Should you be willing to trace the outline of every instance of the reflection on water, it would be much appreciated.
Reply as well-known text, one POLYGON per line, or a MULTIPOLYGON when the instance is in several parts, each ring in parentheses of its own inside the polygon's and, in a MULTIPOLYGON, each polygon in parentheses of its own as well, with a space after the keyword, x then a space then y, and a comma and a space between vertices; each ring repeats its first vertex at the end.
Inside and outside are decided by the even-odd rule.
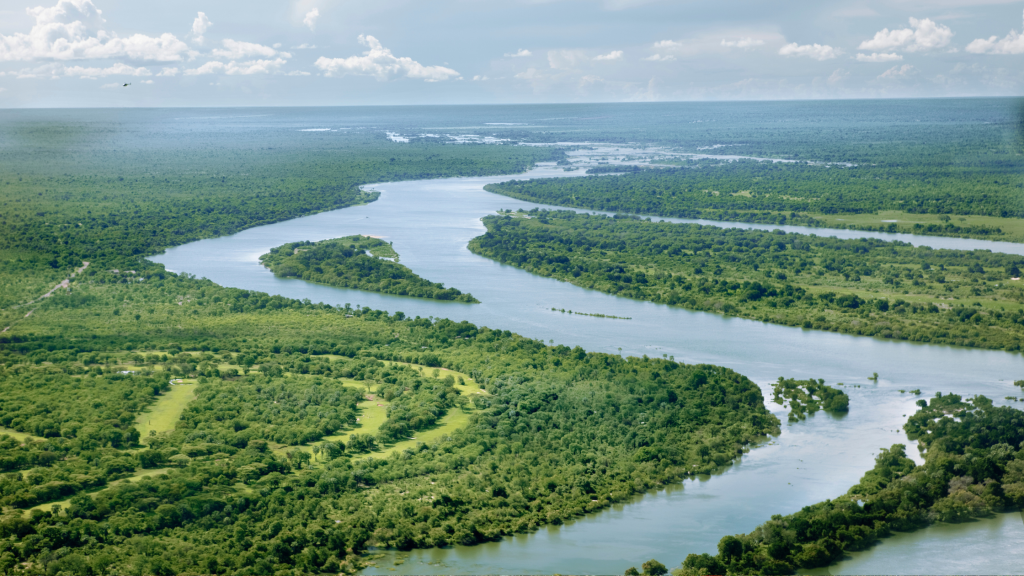
MULTIPOLYGON (((851 413, 843 419, 820 414, 798 423, 783 425, 782 436, 744 456, 741 463, 712 478, 690 481, 567 524, 485 545, 388 554, 371 573, 408 574, 543 573, 619 573, 652 557, 675 567, 691 552, 714 552, 721 536, 748 532, 773 515, 791 513, 807 505, 843 494, 871 465, 879 448, 907 441, 900 429, 918 398, 898 390, 920 388, 927 397, 938 391, 985 395, 998 401, 1017 390, 1011 382, 1024 372, 1024 359, 1018 354, 887 341, 768 324, 616 297, 544 278, 473 255, 465 245, 484 231, 480 218, 499 209, 530 209, 538 205, 487 193, 481 187, 510 177, 448 179, 380 184, 381 199, 370 204, 310 216, 174 248, 153 259, 170 269, 208 278, 220 284, 340 305, 347 303, 423 317, 445 317, 514 331, 532 338, 614 354, 668 356, 687 363, 712 363, 733 368, 767 389, 780 376, 850 383, 851 413), (423 277, 474 294, 482 304, 469 305, 382 295, 279 279, 258 264, 258 256, 285 242, 334 238, 353 234, 378 235, 391 242, 405 265, 423 277), (632 318, 615 320, 551 312, 551 307, 632 318), (876 384, 865 378, 875 371, 882 376, 876 384)), ((849 237, 892 236, 927 244, 963 248, 997 244, 980 241, 811 229, 812 233, 849 237)), ((973 560, 977 571, 998 571, 995 558, 965 549, 962 555, 973 560)), ((1023 533, 1003 530, 997 534, 1002 546, 1024 548, 1023 533)), ((916 571, 894 554, 886 571, 916 571)), ((562 176, 566 173, 551 167, 534 170, 530 176, 562 176)), ((786 419, 779 406, 770 405, 784 423, 786 419)))
POLYGON ((807 575, 914 574, 1019 574, 1024 572, 1024 547, 1014 543, 1024 542, 1024 512, 1013 512, 962 524, 937 524, 916 532, 895 534, 870 550, 853 553, 845 560, 828 568, 798 572, 807 575))

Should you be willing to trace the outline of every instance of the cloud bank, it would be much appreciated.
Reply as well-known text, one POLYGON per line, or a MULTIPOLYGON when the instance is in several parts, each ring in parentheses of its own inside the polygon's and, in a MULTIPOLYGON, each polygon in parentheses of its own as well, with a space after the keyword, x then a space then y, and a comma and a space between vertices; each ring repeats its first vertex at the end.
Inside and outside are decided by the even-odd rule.
POLYGON ((398 77, 406 77, 416 79, 422 79, 427 82, 438 82, 461 76, 457 71, 443 66, 425 66, 409 57, 396 57, 374 37, 369 35, 359 35, 359 43, 370 48, 361 55, 344 58, 332 58, 320 57, 314 64, 327 76, 342 76, 347 74, 366 75, 372 76, 382 82, 398 77))

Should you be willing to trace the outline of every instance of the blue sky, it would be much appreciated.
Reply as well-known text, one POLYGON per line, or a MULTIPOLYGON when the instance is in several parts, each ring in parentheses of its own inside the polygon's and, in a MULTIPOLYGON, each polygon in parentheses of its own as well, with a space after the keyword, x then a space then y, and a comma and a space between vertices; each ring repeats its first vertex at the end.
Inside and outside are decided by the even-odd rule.
POLYGON ((648 0, 377 0, 369 3, 344 0, 180 0, 172 3, 113 0, 0 0, 0 107, 450 104, 786 99, 1024 95, 1024 1, 952 0, 829 1, 773 3, 747 0, 690 1, 648 0))

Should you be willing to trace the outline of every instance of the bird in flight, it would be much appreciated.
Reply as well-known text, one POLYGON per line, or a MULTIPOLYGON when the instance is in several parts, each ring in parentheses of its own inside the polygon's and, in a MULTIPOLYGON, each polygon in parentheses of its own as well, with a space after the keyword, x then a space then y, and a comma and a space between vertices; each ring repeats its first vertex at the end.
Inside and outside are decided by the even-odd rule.
POLYGON ((131 85, 131 83, 127 83, 123 84, 123 87, 127 87, 131 85))

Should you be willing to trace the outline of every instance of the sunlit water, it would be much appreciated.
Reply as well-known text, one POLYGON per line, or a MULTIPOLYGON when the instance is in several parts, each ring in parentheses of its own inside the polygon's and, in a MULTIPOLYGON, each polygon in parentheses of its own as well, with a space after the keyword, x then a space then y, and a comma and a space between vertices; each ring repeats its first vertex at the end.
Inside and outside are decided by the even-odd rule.
MULTIPOLYGON (((733 368, 759 383, 766 394, 776 377, 823 378, 830 383, 845 382, 851 398, 851 412, 842 418, 819 414, 799 424, 784 424, 781 436, 745 455, 740 463, 714 476, 682 483, 564 525, 483 545, 398 553, 389 550, 368 573, 418 574, 531 573, 619 573, 652 557, 674 567, 690 552, 713 552, 721 536, 748 532, 774 514, 790 513, 812 503, 841 495, 871 466, 879 448, 908 441, 900 429, 918 397, 898 391, 919 388, 926 398, 938 391, 985 395, 997 400, 1018 391, 1011 382, 1024 374, 1024 360, 1019 354, 897 342, 786 327, 620 298, 544 278, 470 254, 467 242, 485 231, 480 218, 499 209, 530 209, 538 205, 483 192, 484 184, 509 180, 509 176, 386 183, 367 187, 381 191, 379 201, 247 230, 231 236, 186 244, 153 258, 171 270, 208 278, 220 284, 340 305, 348 303, 415 316, 445 317, 510 330, 532 338, 614 354, 670 356, 681 362, 718 364, 733 368), (421 276, 473 294, 483 303, 472 305, 389 296, 279 279, 257 263, 260 255, 286 242, 332 238, 353 234, 377 235, 392 242, 403 263, 421 276), (604 319, 551 312, 552 307, 633 318, 629 320, 604 319), (877 384, 865 378, 874 371, 882 375, 877 384)), ((882 557, 886 573, 947 573, 950 557, 969 558, 977 572, 1024 572, 1024 563, 1009 571, 1003 559, 976 548, 948 547, 948 541, 980 537, 971 528, 938 529, 893 539, 845 564, 854 572, 882 557), (903 546, 925 546, 928 553, 902 554, 903 546)), ((1024 254, 1024 246, 971 240, 785 227, 791 231, 850 237, 894 238, 935 247, 996 249, 1024 254)), ((997 538, 996 546, 1021 549, 1024 544, 1024 525, 1015 528, 1011 518, 985 530, 983 539, 997 538)), ((573 176, 551 166, 532 170, 530 177, 573 176)), ((713 223, 722 226, 772 229, 776 226, 713 223)), ((768 404, 785 423, 787 415, 776 405, 768 404)), ((919 460, 915 445, 908 452, 919 460)))

